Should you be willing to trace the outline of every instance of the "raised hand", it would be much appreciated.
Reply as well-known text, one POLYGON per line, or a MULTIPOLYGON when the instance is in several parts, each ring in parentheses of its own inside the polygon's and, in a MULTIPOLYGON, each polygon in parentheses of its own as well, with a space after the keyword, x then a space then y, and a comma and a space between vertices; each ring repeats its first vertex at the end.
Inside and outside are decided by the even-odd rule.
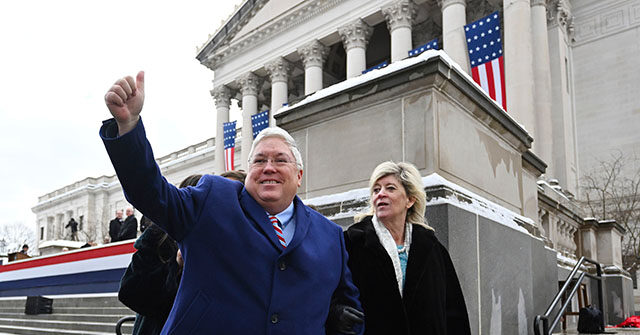
POLYGON ((138 121, 144 102, 144 72, 140 71, 137 75, 135 80, 130 76, 119 79, 115 83, 104 96, 105 102, 110 112, 117 122, 118 126, 119 135, 122 135, 134 128, 138 121))

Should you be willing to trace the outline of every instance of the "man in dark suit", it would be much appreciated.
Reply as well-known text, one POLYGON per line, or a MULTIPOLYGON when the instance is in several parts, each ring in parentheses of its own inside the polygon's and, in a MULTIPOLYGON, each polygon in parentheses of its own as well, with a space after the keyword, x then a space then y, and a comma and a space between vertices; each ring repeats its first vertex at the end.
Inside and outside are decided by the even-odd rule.
POLYGON ((119 241, 118 237, 120 233, 122 225, 123 220, 122 218, 123 214, 122 210, 117 210, 116 213, 116 217, 112 220, 110 221, 109 226, 109 234, 111 241, 111 242, 115 242, 119 241))
MULTIPOLYGON (((274 127, 263 130, 253 142, 245 185, 219 176, 204 175, 197 186, 178 189, 164 179, 156 163, 140 117, 144 99, 144 73, 140 72, 135 81, 131 76, 118 80, 105 95, 106 104, 114 118, 103 123, 100 133, 128 201, 140 210, 178 242, 184 262, 184 269, 178 295, 161 334, 303 334, 324 335, 330 305, 360 309, 357 289, 352 283, 342 231, 340 227, 304 205, 296 195, 303 173, 303 162, 294 140, 285 130, 274 127)), ((363 328, 356 325, 353 334, 362 334, 363 328)))
POLYGON ((138 223, 136 218, 132 207, 127 208, 125 213, 127 216, 123 223, 118 236, 118 241, 122 241, 131 239, 135 239, 137 236, 138 223))

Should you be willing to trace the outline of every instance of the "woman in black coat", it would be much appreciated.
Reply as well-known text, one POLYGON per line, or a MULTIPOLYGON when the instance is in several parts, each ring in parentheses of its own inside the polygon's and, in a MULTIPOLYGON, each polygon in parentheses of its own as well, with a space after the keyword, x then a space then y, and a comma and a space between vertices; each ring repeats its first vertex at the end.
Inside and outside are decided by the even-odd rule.
MULTIPOLYGON (((131 262, 121 280, 118 295, 119 300, 125 305, 137 313, 132 335, 154 335, 160 333, 172 308, 179 285, 182 272, 182 262, 177 243, 155 224, 149 220, 149 225, 135 243, 134 247, 137 251, 133 254, 131 262)), ((202 175, 191 175, 183 180, 179 187, 195 186, 202 175)))
POLYGON ((360 298, 365 316, 365 335, 407 334, 462 335, 470 334, 468 315, 460 285, 448 252, 435 236, 432 228, 425 223, 424 215, 426 203, 426 197, 419 172, 411 163, 384 162, 375 169, 370 180, 372 212, 356 217, 357 222, 345 232, 345 241, 354 282, 360 292, 360 298))

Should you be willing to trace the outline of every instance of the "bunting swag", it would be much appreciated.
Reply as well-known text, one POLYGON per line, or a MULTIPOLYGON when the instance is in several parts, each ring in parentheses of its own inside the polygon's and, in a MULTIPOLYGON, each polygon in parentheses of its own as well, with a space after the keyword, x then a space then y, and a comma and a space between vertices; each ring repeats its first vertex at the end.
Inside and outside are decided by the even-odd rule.
POLYGON ((251 118, 252 128, 253 138, 255 139, 256 137, 259 133, 261 131, 269 126, 269 110, 266 110, 266 111, 252 115, 251 118))
POLYGON ((234 170, 234 157, 235 149, 236 127, 236 121, 231 122, 223 123, 224 143, 225 168, 225 171, 229 171, 234 170))
POLYGON ((409 51, 408 54, 409 57, 417 56, 425 51, 433 49, 434 50, 438 50, 438 38, 435 38, 429 42, 416 48, 409 51))
POLYGON ((500 18, 497 11, 488 16, 465 26, 465 31, 471 66, 472 76, 475 82, 479 84, 485 92, 500 105, 501 105, 506 112, 506 97, 503 52, 501 40, 500 18))

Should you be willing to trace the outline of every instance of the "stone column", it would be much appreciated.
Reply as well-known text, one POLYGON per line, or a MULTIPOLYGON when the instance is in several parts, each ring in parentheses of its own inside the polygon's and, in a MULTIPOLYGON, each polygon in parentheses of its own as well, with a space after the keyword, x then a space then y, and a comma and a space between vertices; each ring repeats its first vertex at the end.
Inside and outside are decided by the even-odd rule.
POLYGON ((443 50, 469 74, 470 72, 466 38, 464 28, 466 21, 466 0, 438 0, 442 10, 443 47, 443 50))
POLYGON ((231 92, 227 86, 221 85, 209 91, 214 99, 217 114, 216 117, 215 156, 215 173, 218 174, 225 172, 224 144, 224 137, 223 124, 229 121, 229 116, 231 92))
POLYGON ((297 49, 298 53, 301 57, 305 68, 305 95, 311 94, 323 88, 323 64, 328 54, 329 48, 320 43, 317 39, 297 49))
POLYGON ((259 77, 252 72, 248 72, 239 79, 239 82, 241 86, 242 100, 242 115, 243 121, 241 143, 241 168, 248 171, 248 156, 253 141, 251 121, 251 116, 257 113, 258 109, 258 97, 257 99, 258 91, 259 77))
POLYGON ((553 160, 552 143, 553 135, 552 128, 551 105, 551 72, 547 26, 547 13, 546 0, 532 0, 531 5, 532 38, 534 88, 534 114, 536 117, 536 134, 534 134, 533 150, 548 166, 548 171, 555 171, 552 166, 553 160))
POLYGON ((523 125, 531 137, 536 135, 536 120, 534 112, 533 85, 533 77, 531 25, 531 0, 503 0, 504 10, 504 45, 505 79, 507 99, 507 112, 513 116, 516 121, 523 125))
POLYGON ((343 42, 347 57, 347 62, 346 67, 347 71, 346 75, 347 79, 355 77, 361 74, 366 68, 366 47, 369 39, 374 29, 358 18, 358 20, 340 28, 338 30, 343 42))
POLYGON ((278 57, 277 59, 265 65, 265 67, 270 76, 271 82, 271 107, 269 123, 270 126, 275 126, 275 121, 274 116, 280 108, 282 108, 283 104, 288 102, 288 76, 290 68, 290 63, 282 57, 278 57))
POLYGON ((413 48, 412 43, 412 25, 417 13, 413 2, 409 0, 401 0, 383 8, 382 11, 389 31, 391 36, 391 63, 404 59, 408 57, 408 52, 413 48))

